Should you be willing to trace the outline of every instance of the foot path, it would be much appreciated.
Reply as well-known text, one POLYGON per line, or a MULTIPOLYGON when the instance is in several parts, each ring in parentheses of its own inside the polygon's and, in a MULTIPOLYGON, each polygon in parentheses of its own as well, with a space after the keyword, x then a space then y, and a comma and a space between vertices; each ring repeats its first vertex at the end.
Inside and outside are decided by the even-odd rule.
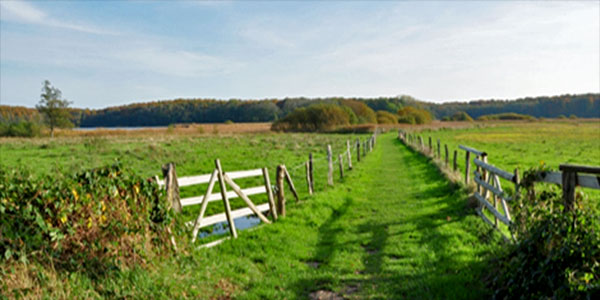
POLYGON ((347 175, 343 182, 337 182, 335 187, 291 207, 285 220, 242 235, 236 241, 225 243, 205 254, 207 259, 221 261, 214 265, 213 276, 225 278, 237 288, 234 296, 240 298, 306 299, 336 295, 351 299, 472 299, 489 298, 489 293, 481 282, 481 275, 486 273, 486 257, 499 246, 496 240, 490 240, 489 230, 467 207, 465 193, 446 180, 428 160, 404 146, 391 134, 379 136, 377 147, 347 175), (235 262, 228 265, 228 258, 235 262))

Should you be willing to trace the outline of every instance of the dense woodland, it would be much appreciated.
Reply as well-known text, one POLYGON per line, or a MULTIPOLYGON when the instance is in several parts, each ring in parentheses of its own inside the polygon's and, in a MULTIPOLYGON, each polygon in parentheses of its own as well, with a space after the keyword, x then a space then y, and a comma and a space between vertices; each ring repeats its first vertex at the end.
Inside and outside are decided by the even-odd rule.
MULTIPOLYGON (((409 96, 370 99, 356 98, 351 99, 337 98, 288 98, 281 100, 230 100, 182 99, 144 103, 138 103, 95 110, 73 108, 69 110, 73 123, 81 127, 149 126, 165 126, 177 123, 219 123, 227 121, 240 122, 271 122, 284 118, 298 108, 304 108, 317 104, 330 104, 344 106, 356 109, 356 102, 364 102, 374 113, 354 114, 358 116, 363 115, 365 119, 360 119, 357 123, 375 122, 379 119, 387 119, 381 112, 376 116, 377 111, 386 111, 396 114, 401 109, 409 106, 429 111, 435 119, 449 119, 455 114, 464 112, 474 119, 485 115, 505 113, 515 113, 547 118, 575 116, 582 118, 600 118, 600 94, 581 94, 546 97, 525 98, 514 100, 481 100, 466 102, 456 102, 439 104, 417 100, 409 96)), ((42 119, 37 110, 33 108, 10 106, 0 106, 0 123, 14 123, 20 121, 38 121, 42 119)), ((348 123, 355 123, 350 119, 348 123)))

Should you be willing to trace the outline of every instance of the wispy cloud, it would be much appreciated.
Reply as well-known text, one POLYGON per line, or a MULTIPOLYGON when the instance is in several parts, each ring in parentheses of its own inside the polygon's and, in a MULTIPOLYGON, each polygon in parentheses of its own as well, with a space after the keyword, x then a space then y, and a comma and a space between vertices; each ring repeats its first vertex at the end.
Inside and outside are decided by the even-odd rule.
POLYGON ((27 2, 23 1, 0 1, 1 12, 0 17, 3 20, 52 27, 77 31, 87 33, 106 35, 111 35, 116 33, 87 25, 63 21, 52 17, 42 10, 27 2))

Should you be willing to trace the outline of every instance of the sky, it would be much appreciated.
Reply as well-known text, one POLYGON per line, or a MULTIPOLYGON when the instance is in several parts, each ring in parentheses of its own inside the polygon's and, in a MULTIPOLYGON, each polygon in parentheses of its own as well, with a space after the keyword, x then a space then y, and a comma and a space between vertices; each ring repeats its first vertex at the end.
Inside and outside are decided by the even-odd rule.
POLYGON ((485 99, 514 99, 518 97, 600 92, 600 1, 561 2, 473 1, 384 1, 380 2, 340 1, 321 2, 265 1, 224 2, 171 1, 23 1, 0 0, 0 104, 33 107, 39 101, 43 80, 49 80, 74 107, 100 108, 131 103, 182 98, 253 99, 296 97, 382 97, 409 95, 421 100, 437 102, 485 99))

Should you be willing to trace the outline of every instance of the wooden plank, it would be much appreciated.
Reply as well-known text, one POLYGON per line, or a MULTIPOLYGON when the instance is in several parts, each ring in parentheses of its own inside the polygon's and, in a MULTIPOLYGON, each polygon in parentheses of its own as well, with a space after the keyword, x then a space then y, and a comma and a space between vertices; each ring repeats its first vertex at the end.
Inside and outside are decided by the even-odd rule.
POLYGON ((225 183, 224 176, 219 159, 215 159, 215 165, 218 172, 218 179, 220 187, 225 211, 225 215, 229 225, 230 232, 234 238, 237 238, 237 233, 231 212, 231 209, 227 194, 227 191, 225 183))
MULTIPOLYGON (((506 198, 501 196, 499 197, 504 213, 508 220, 512 221, 510 211, 506 202, 508 197, 506 197, 506 198)), ((504 193, 503 189, 502 189, 500 181, 497 176, 494 176, 494 179, 496 186, 497 189, 504 193)), ((515 193, 519 192, 518 191, 517 189, 515 193)))
POLYGON ((205 174, 201 175, 193 176, 182 177, 178 179, 179 186, 181 187, 195 185, 200 184, 204 184, 209 182, 211 177, 211 174, 205 174))
POLYGON ((492 204, 491 204, 483 198, 480 194, 476 193, 474 195, 479 202, 486 206, 486 207, 494 216, 507 225, 511 225, 511 221, 507 219, 507 218, 494 208, 492 204))
MULTIPOLYGON (((277 220, 278 218, 276 207, 270 181, 268 170, 266 167, 262 169, 263 171, 263 176, 265 187, 267 193, 269 206, 270 207, 270 211, 274 220, 277 220)), ((248 193, 245 194, 249 195, 248 193)))
MULTIPOLYGON (((202 203, 205 196, 199 196, 193 197, 185 198, 181 200, 182 206, 187 206, 196 205, 202 203)), ((248 188, 243 190, 244 194, 249 195, 247 196, 265 193, 267 192, 264 186, 255 186, 257 187, 248 188)), ((222 200, 222 195, 219 193, 213 193, 208 196, 208 202, 212 202, 222 200)), ((228 199, 238 198, 238 196, 234 191, 227 192, 228 199)))
POLYGON ((559 165, 559 170, 564 171, 580 173, 600 174, 600 167, 594 166, 578 165, 566 164, 563 164, 559 165))
POLYGON ((260 169, 246 170, 242 171, 226 172, 226 173, 231 180, 237 179, 251 177, 258 176, 262 176, 262 169, 258 168, 260 169))
POLYGON ((514 182, 514 175, 510 173, 500 169, 490 164, 488 164, 478 159, 474 159, 474 163, 478 166, 503 178, 512 182, 514 182))
POLYGON ((487 155, 486 152, 480 151, 473 148, 468 147, 463 145, 459 145, 459 148, 468 152, 474 153, 475 155, 480 156, 487 155))
POLYGON ((499 228, 494 225, 481 210, 477 209, 476 212, 485 222, 496 229, 500 234, 506 242, 509 242, 510 240, 504 233, 499 230, 499 228))
MULTIPOLYGON (((212 174, 204 174, 202 175, 190 176, 178 178, 178 183, 180 188, 181 187, 195 185, 200 184, 204 184, 209 182, 212 174)), ((262 175, 262 169, 254 169, 252 170, 237 171, 231 172, 227 172, 228 176, 232 179, 236 179, 249 177, 258 176, 262 175)))
POLYGON ((234 191, 248 206, 264 223, 271 224, 271 221, 266 218, 257 208, 254 204, 248 197, 248 196, 243 193, 241 188, 230 178, 229 177, 227 173, 226 172, 223 176, 225 180, 225 181, 234 191))
MULTIPOLYGON (((582 187, 592 188, 595 189, 600 189, 600 176, 585 175, 577 174, 577 184, 582 187)), ((551 183, 562 185, 562 172, 539 172, 537 180, 542 182, 551 183)))
POLYGON ((483 188, 488 190, 492 192, 494 194, 498 196, 503 197, 505 196, 503 191, 500 190, 481 179, 480 174, 476 173, 476 175, 474 178, 475 182, 482 186, 483 188))
POLYGON ((296 190, 291 177, 284 164, 283 167, 286 182, 288 183, 288 187, 289 187, 296 200, 297 203, 299 200, 298 194, 296 190))
POLYGON ((198 249, 205 248, 211 248, 220 244, 224 242, 225 241, 230 239, 230 237, 224 237, 226 238, 219 239, 212 242, 208 243, 198 246, 198 249))
MULTIPOLYGON (((206 201, 202 201, 201 209, 199 214, 194 224, 194 227, 192 233, 192 243, 196 241, 197 235, 202 223, 202 220, 204 216, 210 196, 213 190, 216 180, 218 176, 218 171, 214 170, 211 176, 208 187, 205 194, 202 198, 202 200, 206 199, 206 201)), ((182 206, 186 206, 183 204, 185 203, 183 198, 182 202, 182 206)), ((221 194, 216 194, 219 195, 221 194)))
MULTIPOLYGON (((203 222, 202 227, 210 226, 219 223, 227 221, 227 217, 225 213, 220 213, 214 215, 205 217, 203 222)), ((243 208, 231 211, 231 215, 233 219, 249 216, 255 214, 249 207, 243 208)), ((264 212, 269 211, 269 203, 264 203, 256 206, 259 211, 264 212)))
POLYGON ((328 174, 327 172, 328 180, 328 185, 332 186, 334 185, 333 178, 333 167, 332 152, 331 145, 327 145, 327 151, 328 169, 328 174))

